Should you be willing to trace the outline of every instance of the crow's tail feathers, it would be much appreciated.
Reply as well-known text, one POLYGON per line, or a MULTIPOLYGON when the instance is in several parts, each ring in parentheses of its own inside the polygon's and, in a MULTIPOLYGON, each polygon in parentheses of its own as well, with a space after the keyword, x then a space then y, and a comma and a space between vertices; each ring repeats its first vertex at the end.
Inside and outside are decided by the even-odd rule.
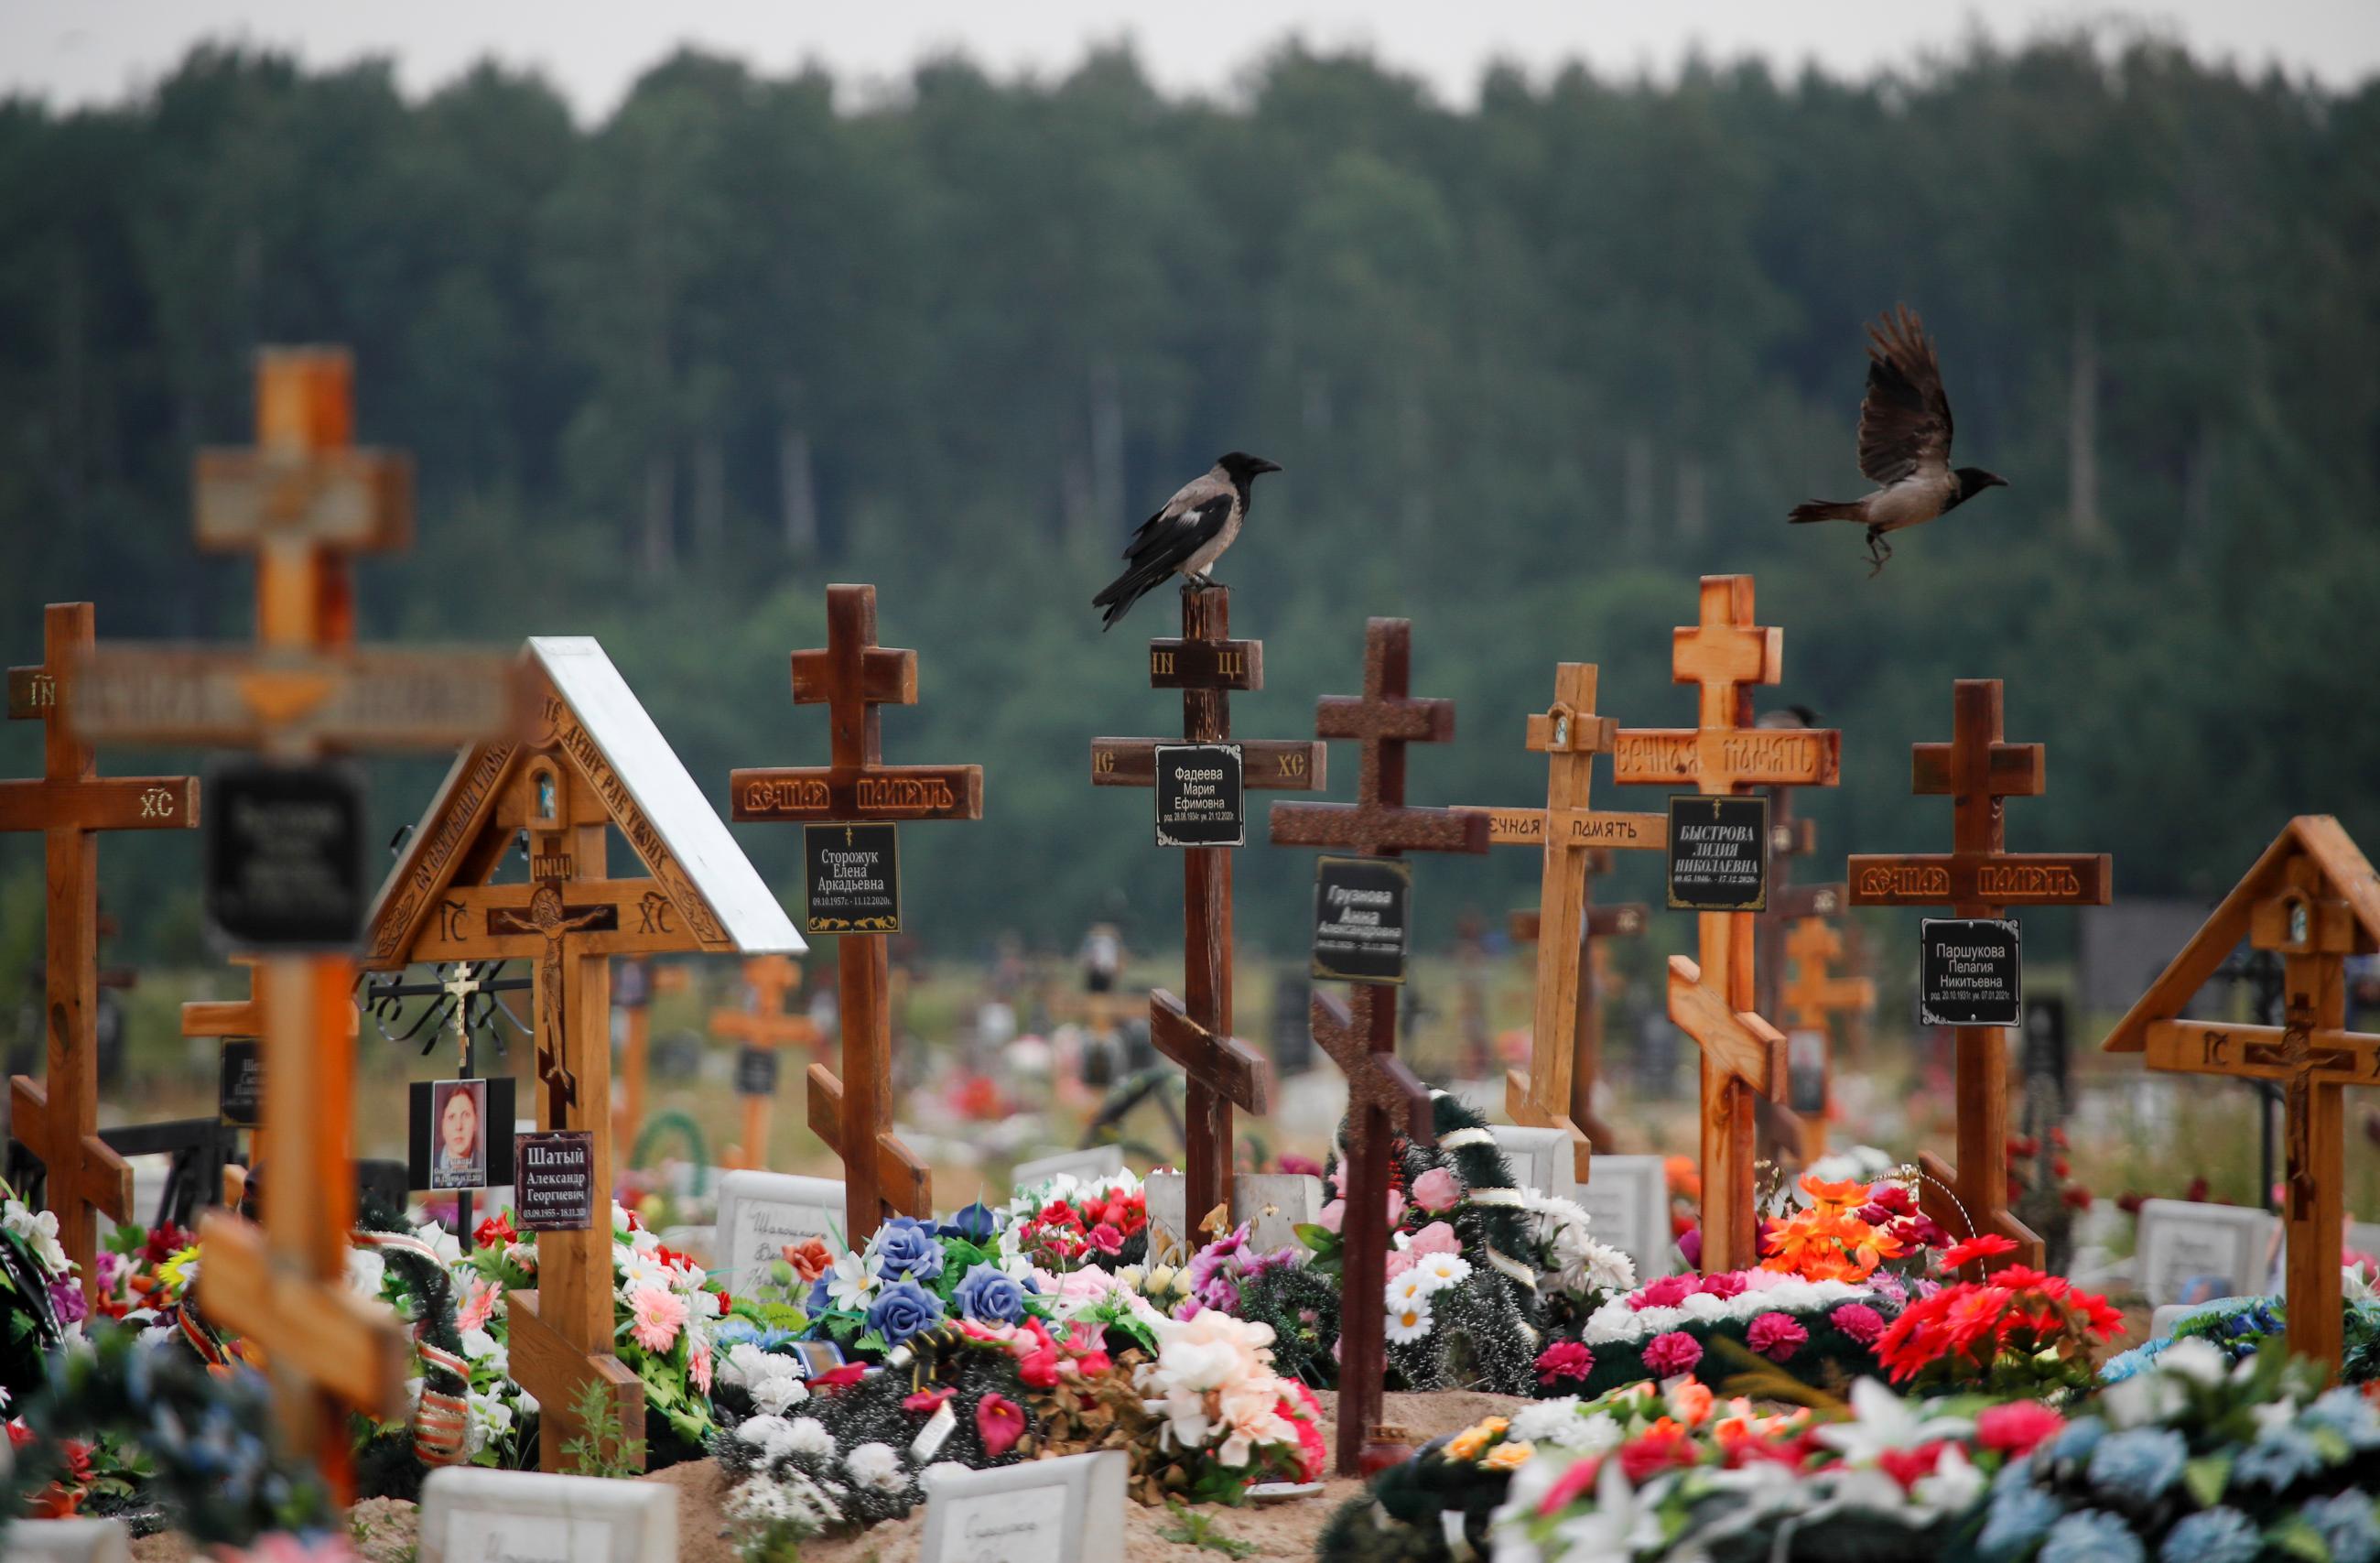
POLYGON ((1860 507, 1855 503, 1825 501, 1809 501, 1797 506, 1790 513, 1789 521, 1794 525, 1834 519, 1857 521, 1864 519, 1860 507))
POLYGON ((1104 588, 1093 600, 1093 606, 1104 608, 1102 630, 1112 629, 1139 599, 1163 580, 1165 571, 1153 574, 1135 568, 1104 588))

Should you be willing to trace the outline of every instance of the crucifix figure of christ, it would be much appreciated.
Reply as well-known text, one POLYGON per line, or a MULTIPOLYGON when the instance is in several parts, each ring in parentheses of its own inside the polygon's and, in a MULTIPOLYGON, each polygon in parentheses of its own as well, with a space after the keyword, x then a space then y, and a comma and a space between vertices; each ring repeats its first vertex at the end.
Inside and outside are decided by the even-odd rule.
POLYGON ((2346 960, 2380 952, 2380 877, 2337 820, 2327 815, 2295 817, 2106 1039, 2104 1051, 2143 1054, 2151 1069, 2252 1079, 2281 1086, 2286 1116, 2283 1197, 2288 1343, 2291 1354, 2311 1359, 2337 1380, 2343 1350, 2342 1275, 2345 1169, 2343 1089, 2380 1085, 2380 1035, 2346 1030, 2346 960), (2193 996, 2220 972, 2243 938, 2253 949, 2279 957, 2283 977, 2281 1025, 2196 1021, 2181 1018, 2193 996))
MULTIPOLYGON (((1611 981, 1610 939, 1641 937, 1650 925, 1649 909, 1642 902, 1598 904, 1593 899, 1594 880, 1611 873, 1614 858, 1607 849, 1587 852, 1578 945, 1578 976, 1569 1119, 1585 1134, 1590 1144, 1609 1147, 1617 1142, 1615 1130, 1598 1116, 1594 1105, 1596 1084, 1600 1076, 1604 994, 1611 981)), ((1525 908, 1508 913, 1508 934, 1516 944, 1534 946, 1542 938, 1543 916, 1539 908, 1525 908)), ((1540 958, 1532 957, 1533 972, 1540 958)))
POLYGON ((1834 1015, 1845 1012, 1865 1012, 1875 1006, 1874 982, 1864 977, 1836 976, 1828 969, 1843 952, 1842 935, 1822 918, 1812 916, 1794 922, 1781 943, 1793 970, 1781 993, 1781 1012, 1789 1028, 1789 1051, 1799 1044, 1792 1033, 1815 1033, 1822 1050, 1818 1092, 1808 1111, 1798 1112, 1791 1121, 1799 1138, 1797 1154, 1804 1167, 1827 1154, 1834 1015))
POLYGON ((14 1077, 10 1089, 9 1131, 43 1163, 48 1207, 58 1216, 61 1244, 78 1269, 87 1300, 96 1297, 100 1214, 118 1222, 132 1218, 132 1171, 97 1135, 99 953, 96 833, 106 829, 189 829, 199 824, 200 788, 193 777, 100 777, 94 750, 67 728, 65 702, 71 698, 71 662, 95 643, 93 606, 81 603, 49 605, 44 611, 42 664, 7 670, 7 716, 42 723, 43 773, 39 779, 0 781, 0 830, 42 832, 46 898, 43 974, 46 1051, 44 1078, 14 1077))
MULTIPOLYGON (((816 1047, 822 1035, 808 1015, 789 1008, 787 1000, 801 987, 802 971, 796 963, 782 956, 764 956, 745 961, 743 971, 744 1004, 712 1010, 709 1022, 713 1034, 740 1043, 747 1049, 770 1052, 790 1046, 816 1047)), ((747 1168, 767 1167, 773 1094, 744 1092, 743 1142, 727 1155, 727 1165, 747 1168)), ((771 1063, 769 1078, 773 1083, 775 1068, 771 1063)))
MULTIPOLYGON (((1782 629, 1756 625, 1751 576, 1706 576, 1700 580, 1698 623, 1673 630, 1673 682, 1698 687, 1698 723, 1691 729, 1621 729, 1615 738, 1614 777, 1621 784, 1693 786, 1703 796, 1730 796, 1763 785, 1833 786, 1840 776, 1840 733, 1830 729, 1755 727, 1750 690, 1780 678, 1782 629)), ((1776 1096, 1784 1081, 1784 1038, 1754 1009, 1755 912, 1699 913, 1698 960, 1670 957, 1668 983, 1670 1016, 1701 1048, 1702 1267, 1707 1274, 1739 1269, 1756 1263, 1755 1099, 1776 1096)))
MULTIPOLYGON (((1344 1261, 1337 1446, 1340 1474, 1355 1474, 1364 1445, 1379 1419, 1385 1365, 1385 1272, 1391 1142, 1400 1131, 1428 1142, 1433 1130, 1427 1093, 1395 1055, 1397 1006, 1394 987, 1364 984, 1348 1012, 1318 996, 1312 1009, 1316 1039, 1349 1076, 1348 1137, 1342 1149, 1344 1261)), ((1361 756, 1356 803, 1274 802, 1269 812, 1270 837, 1275 845, 1330 849, 1372 857, 1396 857, 1410 849, 1486 853, 1491 834, 1487 815, 1475 811, 1412 807, 1405 803, 1407 743, 1451 741, 1455 713, 1452 701, 1410 697, 1411 625, 1407 619, 1374 618, 1367 622, 1363 696, 1324 696, 1318 702, 1317 732, 1321 739, 1357 740, 1361 756)))
MULTIPOLYGON (((874 586, 835 583, 827 589, 828 645, 791 654, 794 703, 828 705, 832 738, 828 767, 737 769, 730 775, 733 818, 739 822, 868 824, 982 818, 983 778, 980 766, 887 765, 881 759, 880 706, 917 702, 917 653, 877 645, 874 586)), ((808 1124, 843 1159, 845 1176, 847 1241, 859 1247, 889 1214, 928 1216, 931 1211, 930 1173, 893 1131, 888 932, 839 932, 838 971, 843 1074, 815 1062, 808 1071, 808 1124)))
POLYGON ((590 1384, 612 1400, 627 1437, 641 1435, 645 1408, 642 1382, 615 1357, 610 1211, 613 1177, 611 959, 619 955, 800 953, 805 947, 785 915, 597 641, 577 636, 529 640, 515 670, 537 714, 519 737, 465 748, 404 846, 368 917, 364 963, 374 971, 402 971, 407 965, 521 960, 532 963, 540 1130, 584 1134, 593 1223, 586 1228, 548 1227, 539 1237, 538 1287, 510 1299, 513 1375, 540 1401, 540 1468, 565 1469, 565 1446, 582 1433, 577 1407, 590 1384), (528 882, 493 882, 525 833, 530 869, 528 882), (616 831, 645 873, 613 873, 609 842, 616 831))
MULTIPOLYGON (((1194 1227, 1219 1206, 1228 1212, 1232 1194, 1234 1108, 1259 1115, 1267 1112, 1271 1071, 1269 1059, 1233 1034, 1233 855, 1230 847, 1184 847, 1184 995, 1153 990, 1150 1001, 1151 1041, 1156 1049, 1183 1068, 1186 1082, 1184 1207, 1194 1227)), ((1229 636, 1229 588, 1186 584, 1182 588, 1182 636, 1149 641, 1151 686, 1182 690, 1182 739, 1097 738, 1090 744, 1093 786, 1154 788, 1160 745, 1232 743, 1229 698, 1232 691, 1253 692, 1263 687, 1263 643, 1229 636)), ((1327 746, 1319 741, 1238 740, 1244 789, 1317 791, 1326 784, 1327 746)))
MULTIPOLYGON (((2044 746, 2004 742, 2003 690, 2000 680, 1963 679, 1955 682, 1952 740, 1912 745, 1912 792, 1953 800, 1953 850, 1949 854, 1852 855, 1848 861, 1851 903, 1855 906, 1948 906, 1957 918, 2000 918, 2010 907, 2076 907, 2107 905, 2112 895, 2111 860, 2105 854, 2008 853, 2005 849, 2005 799, 2040 796, 2046 787, 2044 746)), ((1998 1027, 1954 1027, 1958 1164, 1955 1169, 1929 1153, 1919 1157, 1925 1178, 1920 1202, 1952 1235, 1998 1233, 2019 1245, 2004 1262, 2038 1267, 2045 1245, 2008 1207, 2008 1033, 1998 1027)))
POLYGON ((1481 810, 1490 820, 1490 842, 1539 848, 1542 861, 1536 992, 1530 1068, 1508 1073, 1506 1111, 1518 1124, 1563 1130, 1572 1139, 1576 1179, 1588 1181, 1593 1140, 1609 1141, 1609 1130, 1590 1130, 1592 1085, 1597 1061, 1581 1018, 1582 1006, 1592 1006, 1590 929, 1588 882, 1597 856, 1621 849, 1662 850, 1668 843, 1668 821, 1662 814, 1595 812, 1589 803, 1594 758, 1611 748, 1617 723, 1595 713, 1598 669, 1592 664, 1564 663, 1557 666, 1555 699, 1547 711, 1528 717, 1525 746, 1548 757, 1548 800, 1542 808, 1481 810))

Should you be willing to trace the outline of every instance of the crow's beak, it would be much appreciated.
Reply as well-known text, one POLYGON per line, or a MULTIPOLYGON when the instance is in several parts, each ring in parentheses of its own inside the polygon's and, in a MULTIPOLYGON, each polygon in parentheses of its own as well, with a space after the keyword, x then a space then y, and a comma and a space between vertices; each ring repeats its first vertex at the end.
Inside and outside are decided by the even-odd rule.
POLYGON ((1283 470, 1279 464, 1264 458, 1256 458, 1251 468, 1252 474, 1259 474, 1278 472, 1283 470))

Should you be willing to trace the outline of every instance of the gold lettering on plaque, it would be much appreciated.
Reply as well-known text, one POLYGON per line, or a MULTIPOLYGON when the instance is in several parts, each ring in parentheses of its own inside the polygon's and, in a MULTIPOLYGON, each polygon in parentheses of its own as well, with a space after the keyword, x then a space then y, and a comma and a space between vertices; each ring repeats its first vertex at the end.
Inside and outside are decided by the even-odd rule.
POLYGON ((1308 755, 1304 750, 1281 752, 1277 757, 1278 775, 1302 777, 1308 774, 1308 755))
POLYGON ((1245 652, 1234 650, 1223 650, 1217 653, 1216 664, 1219 676, 1228 678, 1245 678, 1245 652))
POLYGON ((2082 887, 2079 875, 2066 865, 1997 865, 1985 863, 1978 867, 1980 899, 2003 900, 2022 897, 2044 896, 2080 897, 2082 887))
POLYGON ((1153 651, 1151 654, 1151 677, 1172 677, 1175 671, 1175 662, 1174 653, 1169 651, 1153 651))
POLYGON ((28 699, 29 706, 37 709, 54 707, 57 704, 56 682, 54 676, 45 671, 36 671, 30 679, 28 699))
POLYGON ((1860 870, 1858 890, 1864 896, 1927 896, 1947 898, 1949 889, 1949 874, 1945 867, 1934 864, 1900 864, 1897 865, 1868 865, 1860 870))
POLYGON ((1118 764, 1118 758, 1114 750, 1098 749, 1093 751, 1093 769, 1095 774, 1103 775, 1115 774, 1118 764))
POLYGON ((756 779, 747 782, 743 804, 748 812, 812 812, 824 810, 830 806, 832 789, 823 778, 795 776, 756 779))
POLYGON ((861 777, 855 782, 855 795, 857 807, 863 812, 915 812, 953 809, 956 802, 955 795, 943 777, 861 777))
POLYGON ((140 813, 141 818, 169 818, 172 814, 173 796, 169 789, 162 787, 155 787, 144 790, 140 796, 140 813))

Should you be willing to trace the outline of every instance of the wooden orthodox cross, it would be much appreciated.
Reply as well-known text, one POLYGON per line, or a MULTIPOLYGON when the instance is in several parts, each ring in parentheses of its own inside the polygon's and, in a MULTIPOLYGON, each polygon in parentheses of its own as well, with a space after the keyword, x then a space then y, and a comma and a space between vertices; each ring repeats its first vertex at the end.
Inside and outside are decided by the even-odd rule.
MULTIPOLYGON (((2010 907, 2105 906, 2113 893, 2110 860, 2106 854, 2009 853, 2005 849, 2005 799, 2039 796, 2046 788, 2044 746, 2004 742, 2003 692, 2000 680, 1956 680, 1952 741, 1912 745, 1912 792, 1953 798, 1953 850, 1949 854, 1852 855, 1847 864, 1852 906, 1947 906, 1960 918, 1998 918, 2010 907)), ((1923 1205, 1952 1235, 1998 1233, 2019 1245, 2003 1262, 2038 1267, 2045 1257, 2043 1241, 2008 1209, 2007 1032, 1998 1027, 1955 1027, 1958 1166, 1954 1169, 1931 1154, 1921 1154, 1923 1205)))
MULTIPOLYGON (((1345 1201, 1340 1398, 1337 1423, 1338 1471, 1355 1474, 1363 1447, 1380 1414, 1385 1360, 1385 1267, 1391 1141, 1399 1132, 1428 1143, 1433 1129, 1428 1093, 1395 1056, 1397 1003, 1394 988, 1362 984, 1349 1011, 1318 995, 1311 1007, 1315 1037, 1349 1077, 1348 1130, 1342 1158, 1345 1201)), ((1369 619, 1363 696, 1324 696, 1318 702, 1317 732, 1323 739, 1355 739, 1362 747, 1356 803, 1275 802, 1269 817, 1274 845, 1334 849, 1376 857, 1394 857, 1411 849, 1486 853, 1489 844, 1489 820, 1476 812, 1405 805, 1406 743, 1451 741, 1455 713, 1451 700, 1410 698, 1411 626, 1407 619, 1369 619)))
POLYGON ((1597 1064, 1582 1020, 1582 1007, 1592 1007, 1592 971, 1582 961, 1590 930, 1588 882, 1597 856, 1615 849, 1662 849, 1669 843, 1666 815, 1594 811, 1589 802, 1594 758, 1611 748, 1617 723, 1596 713, 1597 668, 1592 664, 1559 664, 1554 702, 1546 712, 1528 717, 1525 746, 1548 757, 1548 798, 1543 808, 1488 809, 1491 842, 1537 848, 1542 860, 1535 1011, 1530 1068, 1508 1073, 1506 1112, 1519 1124, 1562 1130, 1572 1141, 1575 1176, 1582 1183, 1589 1179, 1592 1139, 1609 1130, 1590 1130, 1579 1114, 1597 1064))
MULTIPOLYGON (((782 956, 764 956, 747 960, 743 968, 743 1004, 712 1010, 709 1023, 713 1034, 740 1043, 745 1049, 770 1053, 789 1046, 815 1047, 822 1037, 819 1028, 807 1014, 788 1009, 787 1001, 801 986, 802 971, 798 964, 782 956)), ((762 1169, 769 1165, 769 1143, 774 1095, 742 1090, 743 1103, 743 1142, 731 1150, 728 1165, 762 1169)), ((775 1067, 771 1059, 769 1078, 773 1082, 775 1067)))
MULTIPOLYGON (((1607 849, 1587 852, 1579 939, 1570 1120, 1584 1131, 1591 1144, 1609 1147, 1617 1142, 1615 1130, 1601 1119, 1593 1104, 1603 1037, 1603 992, 1609 980, 1609 939, 1642 937, 1650 924, 1649 908, 1639 902, 1599 905, 1593 900, 1594 880, 1611 872, 1613 857, 1607 849)), ((1515 943, 1536 946, 1542 936, 1542 913, 1537 908, 1512 910, 1508 917, 1508 934, 1515 943)), ((1542 956, 1532 959, 1534 971, 1542 956)))
MULTIPOLYGON (((833 583, 827 591, 828 645, 791 654, 794 703, 829 706, 832 763, 824 767, 737 769, 731 774, 732 816, 738 822, 874 823, 981 819, 983 781, 980 766, 887 765, 881 761, 880 705, 917 702, 916 652, 877 645, 874 586, 833 583)), ((888 934, 855 931, 839 933, 838 989, 843 1074, 816 1062, 808 1069, 808 1123, 844 1162, 847 1241, 859 1248, 889 1215, 929 1215, 932 1204, 930 1173, 895 1135, 891 1068, 888 934)))
POLYGON ((2105 1051, 2143 1053, 2151 1069, 2266 1080, 2283 1087, 2287 1124, 2284 1199, 2288 1343, 2292 1354, 2312 1359, 2337 1379, 2343 1351, 2342 1276, 2344 1161, 2343 1088, 2380 1085, 2380 1035, 2345 1030, 2345 961, 2380 951, 2380 877, 2334 817, 2295 817, 2109 1035, 2105 1051), (2282 959, 2285 1007, 2283 1026, 2193 1021, 2180 1018, 2194 994, 2216 973, 2241 940, 2282 959))
MULTIPOLYGON (((1150 1004, 1151 1044, 1182 1068, 1186 1079, 1184 1207, 1194 1227, 1219 1205, 1229 1211, 1234 1143, 1233 1109, 1266 1113, 1271 1070, 1266 1056, 1233 1034, 1233 857, 1230 847, 1184 848, 1184 997, 1153 990, 1150 1004)), ((1229 638, 1229 588, 1184 585, 1182 591, 1183 634, 1179 640, 1155 639, 1148 645, 1151 685, 1182 690, 1184 721, 1182 739, 1098 738, 1091 742, 1092 785, 1155 788, 1160 746, 1232 743, 1229 693, 1263 688, 1262 641, 1229 638)), ((1325 785, 1327 745, 1310 741, 1238 740, 1244 789, 1317 790, 1325 785)))
MULTIPOLYGON (((1751 724, 1751 689, 1780 678, 1782 629, 1755 625, 1754 579, 1738 575, 1702 578, 1697 625, 1673 630, 1673 680, 1698 688, 1698 727, 1689 729, 1624 729, 1616 734, 1615 779, 1621 784, 1692 786, 1703 796, 1732 795, 1761 785, 1833 786, 1839 779, 1840 733, 1831 729, 1757 728, 1751 724)), ((1784 1081, 1784 1038, 1754 1010, 1755 912, 1700 913, 1698 959, 1670 958, 1669 1015, 1701 1047, 1702 1268, 1709 1274, 1756 1264, 1755 1097, 1775 1096, 1784 1081)))
POLYGON ((7 672, 7 716, 42 723, 43 773, 40 779, 0 781, 0 831, 42 831, 44 838, 46 905, 44 960, 46 1071, 42 1081, 21 1076, 11 1080, 9 1131, 44 1164, 48 1207, 58 1215, 61 1244, 77 1267, 88 1300, 97 1295, 98 1215, 123 1222, 133 1217, 130 1166, 98 1138, 98 956, 97 833, 105 829, 188 829, 199 824, 200 788, 189 776, 100 778, 94 749, 69 731, 63 713, 74 660, 95 644, 94 610, 90 603, 49 604, 44 613, 42 664, 7 672))
POLYGON ((1820 917, 1812 916, 1793 923, 1782 942, 1794 971, 1781 991, 1781 1012, 1791 1032, 1816 1032, 1825 1048, 1821 1088, 1815 1112, 1795 1115, 1792 1122, 1799 1135, 1798 1156, 1804 1166, 1826 1154, 1833 1044, 1833 1016, 1841 1011, 1864 1012, 1875 1006, 1875 985, 1869 978, 1831 975, 1828 965, 1842 955, 1842 936, 1820 917))
MULTIPOLYGON (((406 457, 353 448, 352 363, 344 350, 272 348, 259 357, 256 448, 200 452, 195 482, 196 533, 201 549, 253 553, 258 560, 256 648, 100 646, 84 652, 70 692, 68 718, 84 739, 257 750, 301 781, 325 752, 446 745, 504 729, 512 714, 503 661, 475 654, 357 650, 351 556, 403 548, 411 536, 411 466, 406 457)), ((285 1448, 317 1462, 335 1494, 347 1491, 346 1409, 384 1416, 402 1405, 407 1338, 393 1313, 353 1296, 345 1280, 352 1214, 353 964, 350 955, 266 952, 257 965, 253 1002, 265 1084, 257 1162, 265 1182, 262 1232, 225 1212, 211 1213, 200 1228, 208 1257, 199 1301, 206 1315, 264 1348, 285 1448)))
POLYGON ((625 1013, 625 1033, 615 1100, 613 1130, 615 1145, 632 1146, 644 1121, 649 1073, 651 1002, 657 995, 685 992, 688 979, 685 966, 675 963, 662 964, 642 959, 626 960, 614 975, 614 1004, 625 1013))
MULTIPOLYGON (((1792 861, 1813 857, 1816 849, 1816 823, 1792 812, 1793 787, 1778 785, 1762 788, 1770 800, 1770 877, 1767 908, 1756 916, 1755 1008, 1762 1016, 1780 1016, 1785 1005, 1780 992, 1791 934, 1808 921, 1839 915, 1847 902, 1844 884, 1794 885, 1790 880, 1792 861)), ((1824 1121, 1806 1122, 1788 1093, 1756 1106, 1762 1132, 1780 1142, 1803 1166, 1824 1153, 1828 1131, 1824 1121)), ((1775 728, 1806 719, 1799 707, 1763 714, 1759 725, 1775 728)))

